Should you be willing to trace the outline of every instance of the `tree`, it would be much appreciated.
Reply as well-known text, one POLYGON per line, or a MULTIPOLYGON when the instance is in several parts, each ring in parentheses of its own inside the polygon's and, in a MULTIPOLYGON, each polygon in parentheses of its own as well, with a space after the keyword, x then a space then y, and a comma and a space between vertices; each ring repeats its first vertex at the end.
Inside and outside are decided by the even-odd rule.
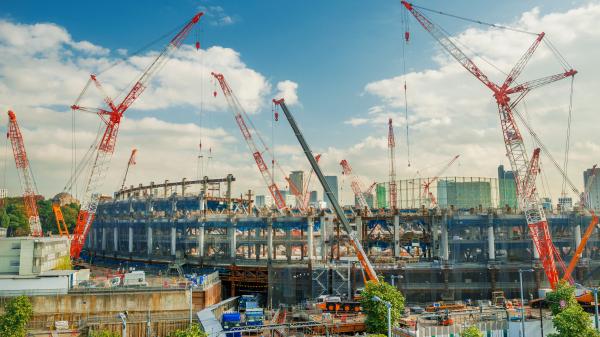
POLYGON ((208 335, 202 330, 198 324, 192 324, 191 326, 184 330, 178 330, 170 334, 170 337, 207 337, 208 335))
POLYGON ((90 331, 88 334, 88 337, 120 337, 120 333, 114 332, 107 330, 98 330, 94 331, 90 331))
POLYGON ((589 314, 585 312, 575 298, 575 288, 564 281, 561 281, 553 292, 549 293, 546 298, 550 305, 552 312, 554 326, 558 332, 550 334, 549 337, 600 337, 600 333, 595 330, 592 325, 589 314))
POLYGON ((32 304, 27 296, 20 296, 11 299, 4 305, 4 314, 0 318, 0 336, 22 337, 26 337, 26 327, 33 314, 32 304))
POLYGON ((365 323, 366 324, 367 332, 374 333, 387 333, 387 309, 384 303, 373 301, 373 297, 377 296, 383 300, 391 303, 391 310, 392 326, 401 318, 402 313, 404 310, 404 303, 405 299, 399 290, 382 280, 378 283, 375 283, 371 281, 367 282, 366 286, 361 295, 361 305, 367 316, 365 323))
POLYGON ((462 337, 482 337, 484 336, 483 332, 481 332, 479 328, 475 326, 472 326, 468 328, 462 331, 463 332, 459 335, 462 337))

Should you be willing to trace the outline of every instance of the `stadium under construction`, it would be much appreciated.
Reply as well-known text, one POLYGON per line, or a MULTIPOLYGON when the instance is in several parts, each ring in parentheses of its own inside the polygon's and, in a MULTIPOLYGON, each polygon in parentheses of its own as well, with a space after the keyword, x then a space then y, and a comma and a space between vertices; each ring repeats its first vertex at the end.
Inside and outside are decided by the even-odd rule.
MULTIPOLYGON (((100 203, 96 219, 87 242, 87 250, 94 263, 130 265, 156 270, 176 267, 184 270, 217 269, 223 283, 224 297, 248 293, 259 294, 272 306, 282 303, 293 304, 324 294, 350 295, 364 285, 364 276, 345 232, 332 212, 326 208, 302 212, 294 209, 283 211, 254 205, 251 193, 236 198, 232 197, 233 175, 224 178, 155 183, 122 189, 111 199, 100 203)), ((441 178, 434 188, 440 202, 437 208, 422 207, 400 208, 393 212, 386 208, 373 208, 369 211, 356 207, 345 207, 345 211, 376 270, 404 293, 409 304, 445 300, 490 299, 493 291, 504 291, 507 297, 517 297, 519 290, 519 269, 532 268, 536 271, 524 281, 527 298, 537 298, 539 289, 550 287, 528 231, 524 216, 506 203, 503 208, 497 205, 506 200, 498 193, 497 179, 471 178, 441 178), (442 199, 450 185, 454 186, 453 198, 442 199), (467 185, 471 193, 456 193, 467 185)), ((591 219, 576 209, 547 212, 552 238, 564 261, 570 261, 581 239, 581 232, 591 219)), ((573 275, 576 281, 584 285, 599 277, 598 235, 594 233, 573 275)), ((402 200, 404 183, 400 183, 399 205, 407 205, 402 200)))

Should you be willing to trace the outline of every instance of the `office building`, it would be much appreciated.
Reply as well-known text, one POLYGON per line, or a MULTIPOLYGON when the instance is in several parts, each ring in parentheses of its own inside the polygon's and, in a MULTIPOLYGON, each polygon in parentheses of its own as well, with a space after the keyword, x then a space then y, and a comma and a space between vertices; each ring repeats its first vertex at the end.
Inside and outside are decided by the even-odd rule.
POLYGON ((592 173, 592 169, 587 169, 584 173, 584 185, 586 189, 585 191, 586 195, 586 201, 589 207, 597 211, 600 210, 600 180, 598 177, 594 178, 591 184, 588 189, 589 181, 590 177, 591 179, 592 173))
MULTIPOLYGON (((332 192, 337 202, 339 200, 338 178, 338 176, 325 176, 325 180, 332 192)), ((328 204, 326 205, 331 206, 331 202, 325 192, 323 192, 324 197, 323 200, 328 204)))

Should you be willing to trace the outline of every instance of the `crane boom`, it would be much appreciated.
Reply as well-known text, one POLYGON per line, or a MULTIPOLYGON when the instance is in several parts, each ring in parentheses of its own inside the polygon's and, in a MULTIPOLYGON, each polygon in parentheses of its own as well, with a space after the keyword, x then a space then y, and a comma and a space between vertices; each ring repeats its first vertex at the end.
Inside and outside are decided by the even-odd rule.
POLYGON ((460 155, 456 155, 456 156, 452 158, 450 162, 445 165, 435 176, 423 184, 424 189, 423 187, 424 196, 430 198, 430 207, 436 207, 437 205, 437 201, 430 189, 431 185, 432 184, 437 181, 442 174, 460 157, 460 155))
POLYGON ((450 38, 442 29, 433 23, 411 3, 403 0, 402 4, 416 19, 423 28, 457 61, 468 71, 492 91, 498 107, 503 137, 507 155, 510 161, 515 177, 516 188, 520 206, 523 209, 534 245, 539 254, 546 275, 553 289, 559 280, 555 259, 562 264, 562 259, 553 245, 546 217, 541 204, 535 185, 535 180, 528 180, 530 164, 534 164, 535 156, 531 162, 526 151, 521 133, 516 123, 513 112, 514 104, 509 95, 519 93, 517 102, 521 100, 525 94, 535 88, 575 75, 578 72, 572 69, 559 74, 528 82, 523 85, 510 86, 519 76, 544 37, 544 33, 538 34, 534 42, 509 73, 505 81, 500 85, 494 84, 483 72, 450 38))
POLYGON ((11 110, 8 111, 9 120, 7 136, 11 143, 16 167, 18 171, 20 183, 22 188, 25 212, 30 228, 30 232, 32 236, 43 236, 43 234, 37 207, 36 197, 37 193, 35 183, 28 160, 22 134, 18 125, 15 113, 11 110))
MULTIPOLYGON (((310 172, 309 172, 307 181, 303 189, 304 190, 303 203, 303 209, 306 210, 308 209, 310 198, 310 184, 314 173, 314 169, 311 168, 310 172)), ((314 157, 317 163, 317 165, 320 160, 322 154, 318 154, 314 157)))
POLYGON ((278 209, 282 209, 286 208, 286 203, 268 167, 263 158, 261 151, 259 151, 245 120, 243 116, 243 109, 240 103, 222 74, 213 72, 210 74, 215 77, 219 83, 224 95, 237 123, 240 130, 247 144, 258 167, 262 177, 268 189, 274 200, 275 204, 278 209))
POLYGON ((121 190, 123 190, 125 185, 126 180, 128 173, 129 170, 131 166, 136 164, 136 158, 137 150, 135 147, 131 152, 126 168, 123 179, 122 178, 121 190))
MULTIPOLYGON (((190 20, 168 44, 142 74, 121 103, 117 105, 112 100, 104 91, 96 75, 92 74, 89 78, 104 95, 104 101, 109 109, 93 109, 106 125, 103 134, 95 149, 95 157, 86 186, 81 209, 78 215, 71 245, 71 258, 78 258, 85 243, 86 238, 95 217, 96 212, 100 197, 99 190, 105 179, 115 147, 121 119, 124 113, 144 91, 147 87, 151 79, 166 63, 170 54, 180 46, 193 27, 204 13, 199 12, 190 20)), ((71 106, 72 110, 91 110, 77 105, 81 94, 76 103, 71 106)))
POLYGON ((310 148, 291 113, 287 107, 283 98, 279 99, 274 99, 272 102, 281 107, 285 115, 309 162, 331 203, 337 216, 342 224, 348 235, 355 250, 359 261, 363 269, 367 275, 370 282, 379 283, 375 270, 358 239, 356 232, 352 228, 350 224, 327 182, 321 170, 316 161, 310 148))
POLYGON ((359 180, 357 176, 353 172, 351 167, 347 160, 343 159, 340 163, 341 167, 342 165, 343 174, 351 177, 351 187, 354 193, 358 200, 361 209, 366 209, 368 215, 372 215, 370 208, 372 208, 368 204, 365 198, 364 193, 359 180))
POLYGON ((390 208, 393 210, 397 208, 397 187, 395 167, 395 140, 393 126, 391 117, 388 121, 388 140, 389 162, 389 190, 390 208))

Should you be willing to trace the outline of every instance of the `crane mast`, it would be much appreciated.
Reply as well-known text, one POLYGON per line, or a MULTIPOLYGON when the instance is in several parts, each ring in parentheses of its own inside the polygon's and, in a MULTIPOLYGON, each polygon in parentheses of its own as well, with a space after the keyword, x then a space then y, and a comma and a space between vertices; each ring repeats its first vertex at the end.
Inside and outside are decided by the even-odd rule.
POLYGON ((539 254, 546 275, 550 284, 554 288, 559 279, 555 263, 555 257, 561 264, 562 258, 557 254, 551 238, 546 217, 541 204, 535 185, 535 180, 531 177, 534 172, 530 171, 536 160, 535 156, 530 160, 527 154, 521 133, 517 125, 513 114, 513 110, 517 103, 529 92, 534 89, 559 80, 575 75, 578 71, 571 69, 561 73, 511 86, 522 72, 544 37, 544 33, 538 34, 534 42, 511 70, 503 83, 498 85, 490 80, 483 72, 450 38, 444 31, 432 22, 412 4, 406 1, 401 1, 402 5, 412 14, 423 28, 458 62, 468 71, 487 87, 491 90, 496 101, 498 108, 502 132, 506 150, 515 178, 516 187, 519 203, 524 212, 534 245, 539 254), (509 95, 518 94, 512 103, 509 95))
POLYGON ((370 282, 379 283, 375 270, 364 250, 360 242, 356 233, 352 228, 342 209, 326 181, 324 176, 314 157, 310 148, 291 113, 287 107, 283 98, 279 99, 273 99, 274 104, 281 107, 310 164, 330 201, 337 216, 345 229, 356 252, 359 261, 363 269, 367 275, 370 282))
POLYGON ((121 103, 117 105, 105 92, 96 75, 90 75, 90 80, 104 96, 104 101, 109 109, 92 109, 84 107, 78 105, 79 99, 70 107, 74 110, 81 110, 96 113, 106 125, 102 136, 95 149, 95 157, 86 186, 81 209, 78 215, 71 245, 71 258, 78 258, 85 243, 86 238, 95 216, 100 197, 100 189, 105 179, 116 143, 120 122, 125 112, 146 89, 151 79, 166 63, 170 54, 182 44, 185 38, 204 13, 198 12, 169 43, 143 73, 135 83, 121 103))
POLYGON ((394 211, 397 207, 397 188, 395 166, 395 140, 393 127, 391 118, 389 118, 388 125, 388 139, 389 161, 389 190, 390 208, 394 211))
MULTIPOLYGON (((243 116, 244 111, 240 103, 222 74, 213 72, 210 74, 217 79, 229 106, 234 116, 236 122, 247 144, 258 167, 262 177, 268 189, 274 200, 275 204, 278 209, 282 209, 286 208, 285 201, 268 167, 263 158, 261 151, 259 151, 245 120, 243 116)), ((291 182, 290 187, 296 189, 295 193, 299 193, 297 189, 291 182)))
POLYGON ((366 209, 367 214, 370 215, 372 214, 370 208, 371 208, 368 204, 366 200, 359 180, 357 176, 353 174, 352 169, 348 161, 344 159, 340 163, 342 169, 342 173, 351 177, 351 187, 355 196, 356 196, 359 203, 361 209, 366 209))
POLYGON ((30 230, 32 236, 43 236, 43 234, 37 207, 36 197, 37 193, 35 183, 28 160, 24 143, 23 137, 18 124, 15 113, 11 110, 8 111, 9 120, 7 136, 11 143, 16 167, 18 171, 20 183, 22 188, 25 212, 29 224, 30 230))

